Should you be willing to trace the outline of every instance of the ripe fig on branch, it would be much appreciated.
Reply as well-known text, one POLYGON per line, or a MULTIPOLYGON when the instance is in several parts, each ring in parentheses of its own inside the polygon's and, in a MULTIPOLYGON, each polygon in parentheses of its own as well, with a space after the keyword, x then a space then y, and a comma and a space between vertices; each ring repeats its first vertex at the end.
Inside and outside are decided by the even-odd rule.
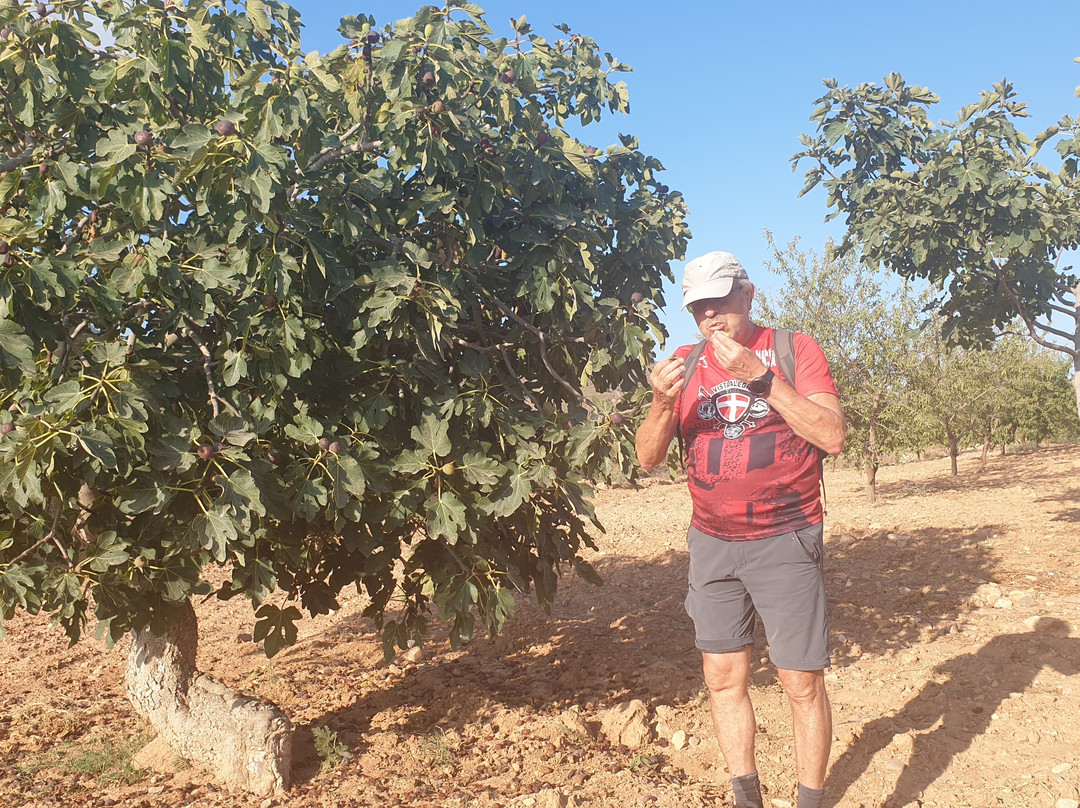
POLYGON ((10 422, 5 422, 0 428, 0 435, 6 436, 12 433, 15 429, 15 425, 10 422))
POLYGON ((134 135, 134 139, 137 145, 145 147, 151 144, 153 140, 152 134, 146 130, 139 130, 134 135))
POLYGON ((625 417, 620 413, 614 411, 609 417, 610 422, 615 425, 622 425, 625 421, 625 417))
POLYGON ((218 134, 224 137, 236 135, 237 131, 235 125, 232 121, 223 119, 218 122, 215 128, 218 134))

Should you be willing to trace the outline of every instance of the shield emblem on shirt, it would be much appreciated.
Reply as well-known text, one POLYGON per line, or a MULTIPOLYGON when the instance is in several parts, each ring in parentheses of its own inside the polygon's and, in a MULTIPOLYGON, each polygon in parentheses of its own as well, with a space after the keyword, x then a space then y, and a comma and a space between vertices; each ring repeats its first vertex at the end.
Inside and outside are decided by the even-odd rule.
POLYGON ((738 424, 747 417, 754 397, 746 391, 738 390, 727 390, 717 394, 713 397, 715 416, 726 424, 738 424))

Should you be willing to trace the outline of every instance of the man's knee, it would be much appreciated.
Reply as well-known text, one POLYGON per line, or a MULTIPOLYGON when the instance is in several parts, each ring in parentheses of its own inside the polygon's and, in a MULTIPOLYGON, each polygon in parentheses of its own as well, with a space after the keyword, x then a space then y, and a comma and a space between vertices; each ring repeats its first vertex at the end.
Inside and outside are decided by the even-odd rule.
POLYGON ((750 669, 750 648, 745 648, 736 651, 724 653, 702 653, 704 680, 707 688, 711 694, 719 694, 727 692, 745 690, 748 684, 750 669))
POLYGON ((809 705, 826 696, 824 681, 824 670, 804 671, 782 670, 779 674, 780 681, 790 702, 796 705, 809 705))

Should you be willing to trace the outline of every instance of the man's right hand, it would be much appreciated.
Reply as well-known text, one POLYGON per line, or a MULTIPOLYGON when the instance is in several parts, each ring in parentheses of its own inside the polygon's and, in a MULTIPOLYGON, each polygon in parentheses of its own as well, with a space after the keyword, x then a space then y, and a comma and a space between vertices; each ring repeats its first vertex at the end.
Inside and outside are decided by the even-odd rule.
POLYGON ((650 373, 649 380, 654 396, 653 405, 667 409, 672 411, 685 382, 683 377, 685 369, 685 359, 677 356, 663 361, 657 362, 650 373))

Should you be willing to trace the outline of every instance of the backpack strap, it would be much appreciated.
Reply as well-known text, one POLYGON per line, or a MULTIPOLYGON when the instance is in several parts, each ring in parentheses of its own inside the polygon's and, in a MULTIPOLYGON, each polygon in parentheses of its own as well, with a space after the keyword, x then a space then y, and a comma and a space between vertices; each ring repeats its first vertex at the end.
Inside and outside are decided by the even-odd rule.
MULTIPOLYGON (((702 340, 691 349, 685 360, 682 391, 680 395, 685 395, 698 364, 699 359, 707 344, 707 340, 702 340)), ((680 452, 680 456, 685 466, 685 447, 681 427, 681 406, 680 411, 676 412, 676 433, 680 452)))
POLYGON ((775 328, 774 333, 774 349, 777 365, 785 381, 794 388, 796 381, 796 370, 794 350, 794 333, 787 329, 775 328))
MULTIPOLYGON (((777 365, 786 381, 794 388, 796 381, 796 369, 794 351, 794 333, 787 329, 775 328, 774 333, 774 349, 777 365)), ((823 513, 827 515, 827 498, 824 479, 824 460, 826 453, 815 447, 817 454, 817 460, 821 489, 823 513)))

